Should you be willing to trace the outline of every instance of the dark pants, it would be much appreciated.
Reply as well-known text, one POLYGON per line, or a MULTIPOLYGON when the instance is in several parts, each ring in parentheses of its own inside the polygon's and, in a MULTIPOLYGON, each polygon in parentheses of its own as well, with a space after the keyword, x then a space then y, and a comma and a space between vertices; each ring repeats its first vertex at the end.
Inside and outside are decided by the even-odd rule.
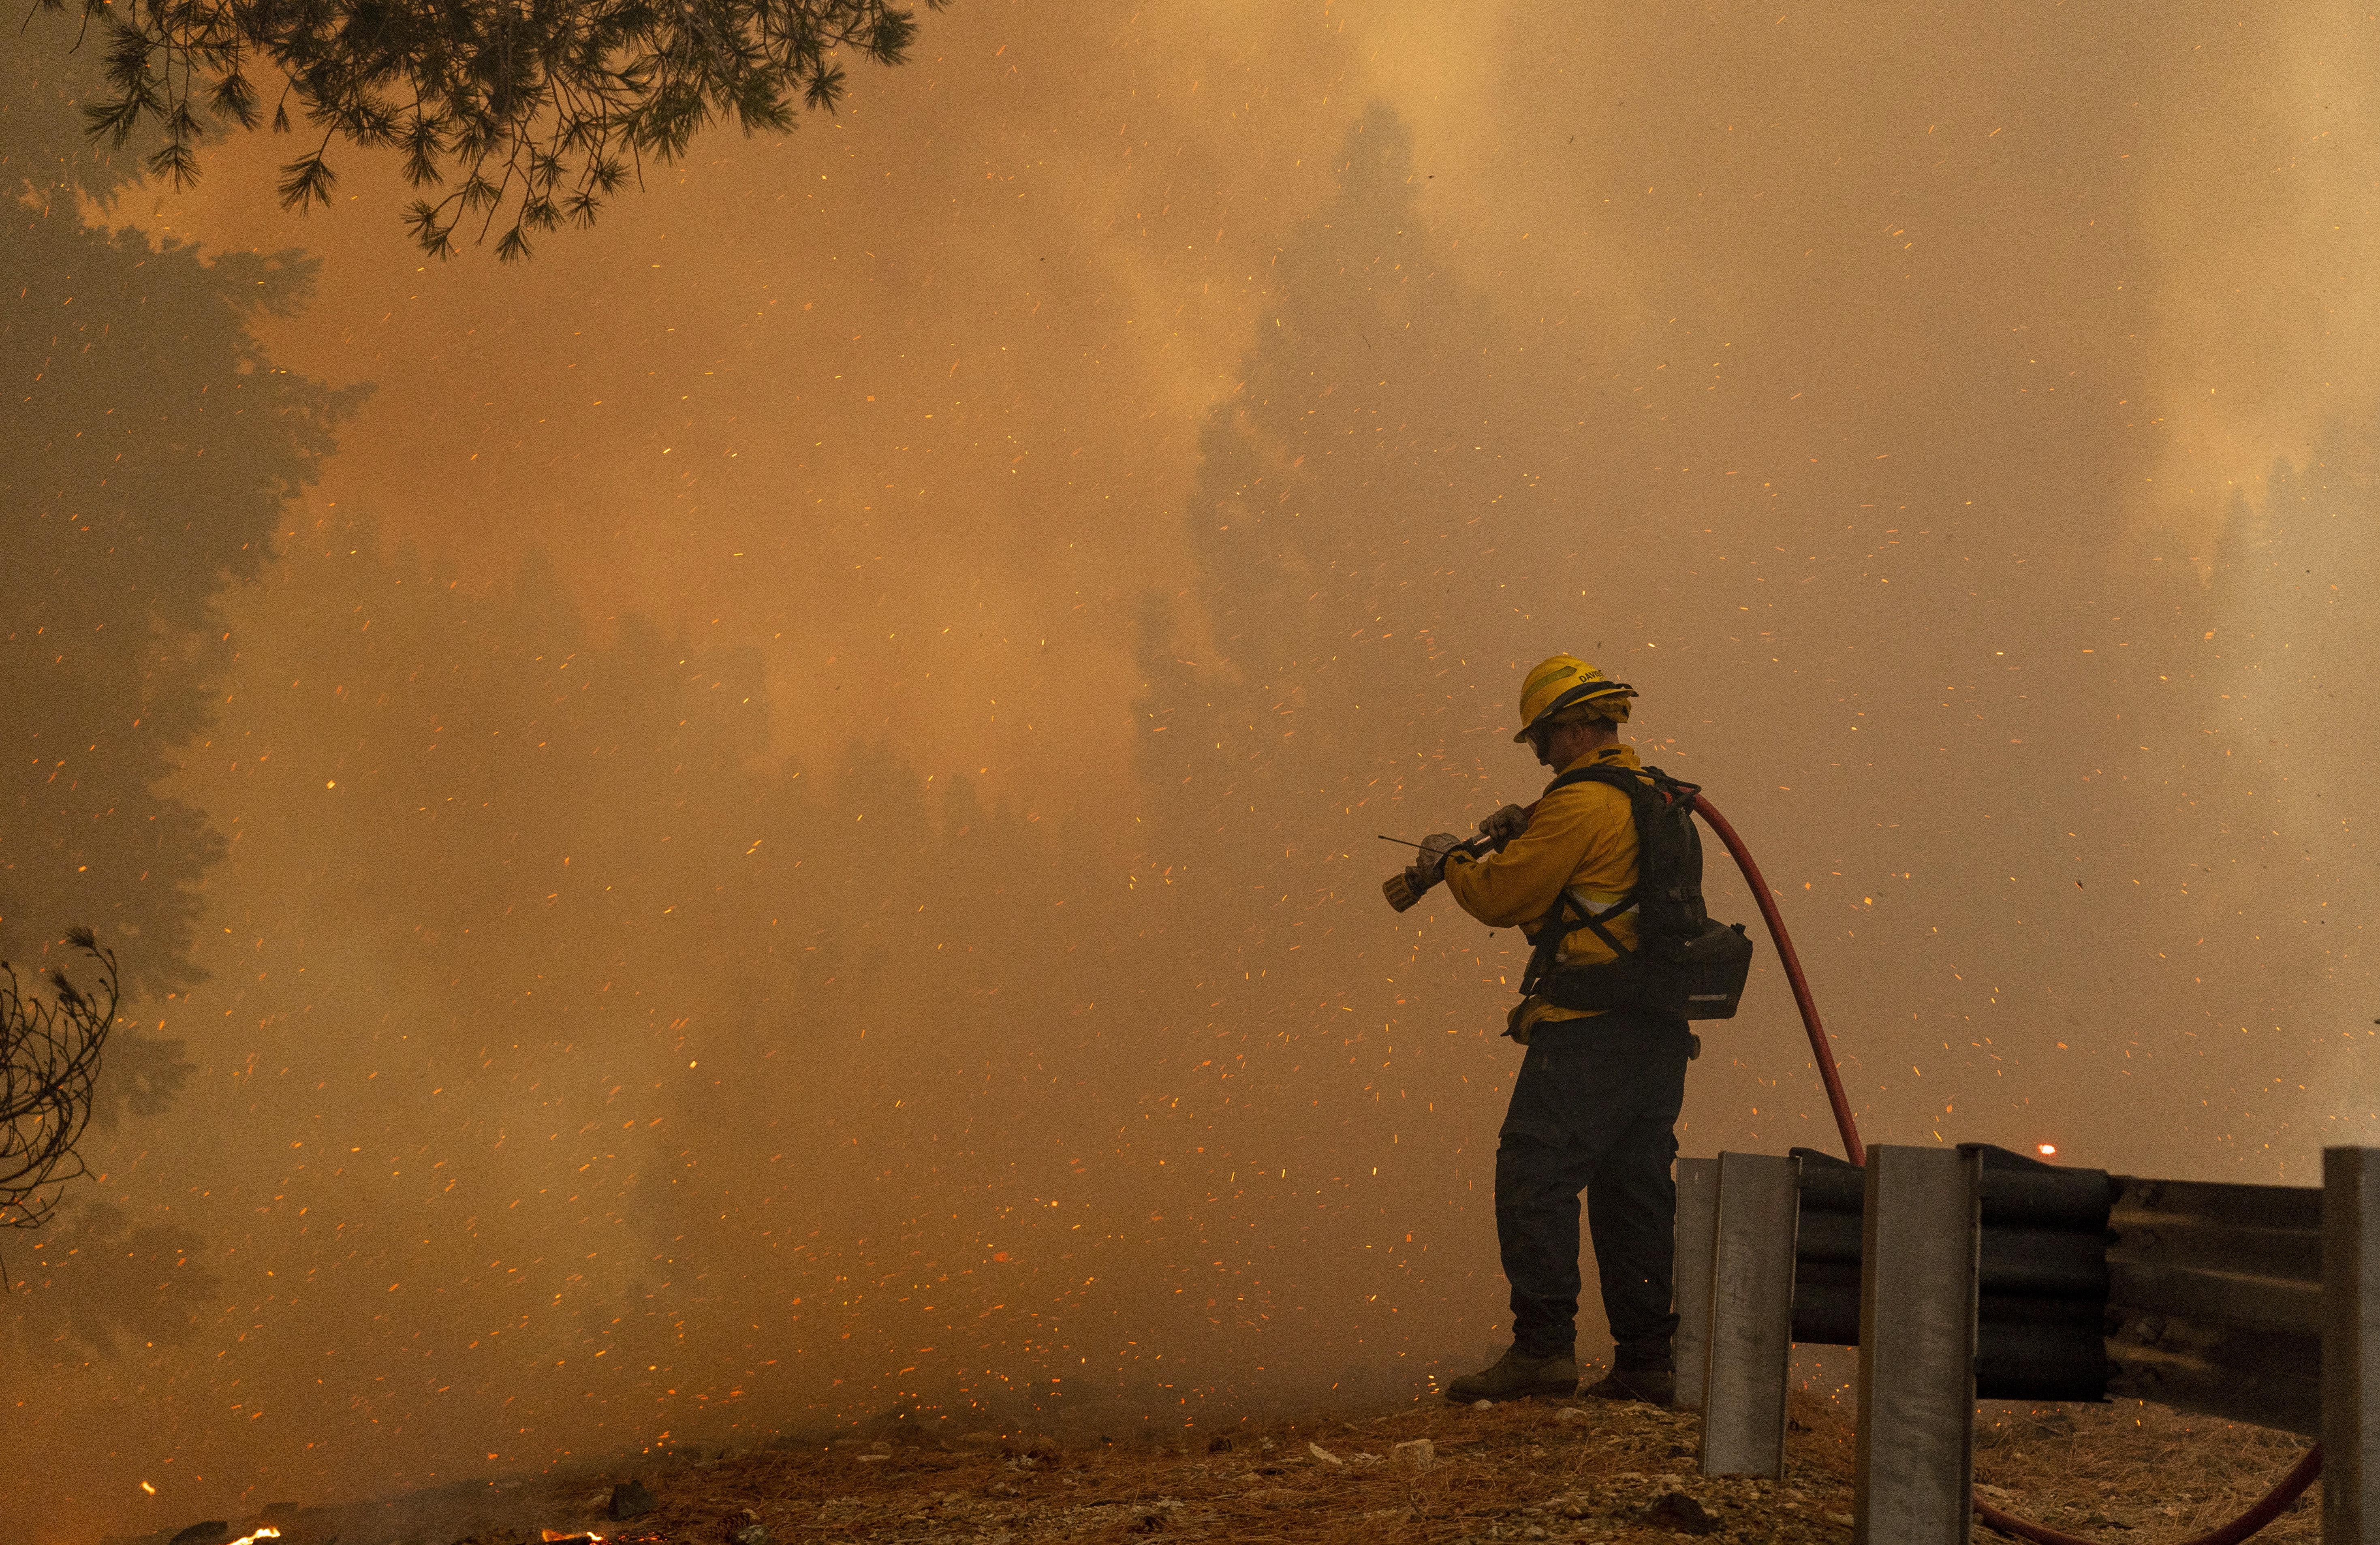
POLYGON ((1498 1150, 1495 1199, 1502 1266, 1510 1282, 1515 1345, 1526 1356, 1542 1356, 1573 1351, 1579 1290, 1579 1195, 1583 1189, 1606 1312, 1621 1369, 1670 1369, 1677 1317, 1671 1310, 1676 1195, 1671 1171, 1690 1043, 1686 1022, 1635 1011, 1615 1011, 1588 1019, 1537 1025, 1514 1085, 1498 1150))

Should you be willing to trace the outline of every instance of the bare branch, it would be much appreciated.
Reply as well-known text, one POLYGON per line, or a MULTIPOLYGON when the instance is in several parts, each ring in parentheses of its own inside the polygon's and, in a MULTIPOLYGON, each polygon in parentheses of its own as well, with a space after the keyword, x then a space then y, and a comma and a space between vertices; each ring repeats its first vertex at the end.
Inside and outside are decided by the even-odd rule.
POLYGON ((114 1023, 121 991, 115 955, 99 945, 89 928, 69 930, 67 941, 98 964, 101 978, 97 997, 81 991, 58 968, 46 973, 55 1002, 46 1004, 26 994, 14 968, 0 961, 0 1227, 36 1228, 56 1210, 64 1184, 85 1174, 76 1148, 91 1118, 103 1050, 114 1023))

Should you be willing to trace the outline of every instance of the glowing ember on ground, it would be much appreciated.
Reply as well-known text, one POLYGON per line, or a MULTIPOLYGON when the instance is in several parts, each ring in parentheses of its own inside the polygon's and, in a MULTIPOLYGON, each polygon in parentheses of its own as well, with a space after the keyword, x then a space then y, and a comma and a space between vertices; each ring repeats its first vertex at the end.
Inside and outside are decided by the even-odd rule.
POLYGON ((282 1531, 272 1526, 263 1526, 254 1532, 230 1543, 230 1545, 254 1545, 257 1540, 279 1539, 282 1531))

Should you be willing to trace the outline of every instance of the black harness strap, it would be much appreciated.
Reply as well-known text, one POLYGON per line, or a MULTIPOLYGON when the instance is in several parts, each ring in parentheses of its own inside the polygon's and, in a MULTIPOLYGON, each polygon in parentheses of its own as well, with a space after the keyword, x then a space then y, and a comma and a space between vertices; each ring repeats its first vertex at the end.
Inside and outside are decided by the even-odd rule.
MULTIPOLYGON (((1588 927, 1622 963, 1635 954, 1623 946, 1604 924, 1637 905, 1637 892, 1632 889, 1609 908, 1598 914, 1578 904, 1566 885, 1559 896, 1550 922, 1529 938, 1534 949, 1521 985, 1524 995, 1531 993, 1538 982, 1558 967, 1560 946, 1570 932, 1581 925, 1588 927)), ((1629 770, 1613 764, 1600 763, 1563 772, 1546 785, 1541 800, 1566 787, 1595 781, 1617 788, 1630 797, 1632 806, 1647 781, 1629 770)))

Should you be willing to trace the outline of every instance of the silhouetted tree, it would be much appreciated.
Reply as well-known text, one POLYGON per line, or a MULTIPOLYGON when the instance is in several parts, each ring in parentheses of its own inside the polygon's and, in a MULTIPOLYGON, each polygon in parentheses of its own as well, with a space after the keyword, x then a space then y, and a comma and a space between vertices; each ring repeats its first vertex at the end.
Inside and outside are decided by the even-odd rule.
MULTIPOLYGON (((41 58, 20 48, 0 56, 0 376, 11 384, 0 420, 0 953, 25 953, 31 918, 86 917, 135 956, 123 987, 130 999, 182 991, 204 977, 190 956, 202 878, 224 846, 203 811, 170 792, 177 762, 204 740, 220 703, 215 680, 234 647, 213 606, 226 586, 257 578, 270 562, 284 510, 332 448, 331 428, 361 398, 275 368, 253 333, 260 316, 289 314, 310 293, 313 267, 297 253, 201 258, 195 249, 86 225, 80 200, 105 198, 138 172, 83 142, 76 105, 97 83, 88 60, 41 58)), ((118 1036, 94 1119, 164 1107, 182 1075, 177 1045, 127 1029, 118 1036)))
POLYGON ((11 1373, 20 1381, 37 1369, 52 1374, 117 1358, 129 1348, 152 1349, 184 1343, 200 1324, 200 1310, 219 1292, 221 1282, 204 1264, 204 1240, 196 1232, 166 1222, 134 1223, 123 1207, 88 1200, 68 1220, 42 1232, 24 1257, 6 1322, 0 1322, 0 1347, 12 1356, 11 1373))
MULTIPOLYGON (((912 11, 877 0, 82 0, 82 20, 106 35, 107 89, 87 106, 93 132, 118 147, 144 122, 158 126, 165 142, 148 158, 149 170, 186 185, 197 177, 200 112, 252 129, 268 116, 256 71, 281 78, 269 115, 275 130, 291 129, 293 103, 317 142, 283 168, 283 203, 301 210, 327 197, 336 179, 325 156, 334 140, 402 151, 407 180, 440 196, 414 201, 407 220, 425 252, 451 256, 457 224, 480 213, 481 237, 504 212, 510 216, 496 250, 507 261, 528 252, 528 233, 589 222, 645 156, 674 160, 701 130, 730 117, 747 133, 795 128, 797 103, 832 112, 845 85, 836 55, 844 49, 886 66, 902 63, 916 31, 912 11)), ((64 11, 67 0, 37 0, 43 10, 64 11)))
POLYGON ((1376 103, 1351 126, 1339 152, 1340 194, 1285 241, 1275 263, 1276 315, 1240 362, 1240 387, 1210 409, 1198 437, 1200 459, 1189 503, 1187 596, 1209 636, 1178 639, 1171 603, 1152 597, 1140 618, 1144 733, 1137 754, 1171 841, 1202 843, 1225 832, 1302 870, 1350 808, 1396 791, 1423 763, 1379 759, 1384 712, 1415 719, 1409 745, 1429 745, 1447 699, 1427 686, 1448 674, 1439 633, 1481 638, 1485 607, 1510 605, 1530 566, 1495 555, 1522 542, 1531 412, 1484 294, 1462 279, 1440 249, 1418 240, 1411 126, 1376 103), (1195 646, 1209 656, 1195 664, 1179 657, 1195 646))

